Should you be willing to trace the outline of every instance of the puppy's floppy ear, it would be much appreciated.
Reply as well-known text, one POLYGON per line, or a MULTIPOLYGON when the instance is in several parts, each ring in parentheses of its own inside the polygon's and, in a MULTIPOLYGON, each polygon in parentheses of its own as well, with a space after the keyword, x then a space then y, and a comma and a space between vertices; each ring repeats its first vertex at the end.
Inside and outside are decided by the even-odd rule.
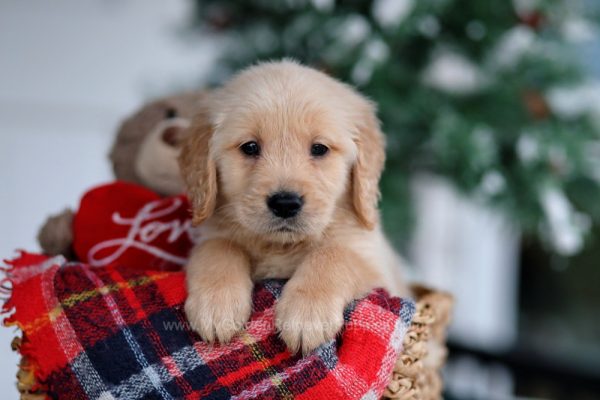
POLYGON ((354 209, 362 224, 369 229, 373 229, 377 223, 379 217, 377 205, 380 197, 379 186, 379 181, 385 162, 385 138, 380 129, 380 125, 375 113, 375 107, 369 102, 365 101, 361 106, 356 118, 357 134, 354 140, 358 151, 357 158, 352 170, 352 198, 354 209))
POLYGON ((213 128, 209 118, 209 113, 207 109, 203 109, 196 115, 189 130, 188 135, 183 143, 181 154, 179 157, 179 163, 183 179, 187 187, 193 210, 193 217, 192 221, 194 225, 200 224, 212 215, 216 207, 217 195, 217 174, 215 162, 210 152, 210 140, 213 134, 213 128))

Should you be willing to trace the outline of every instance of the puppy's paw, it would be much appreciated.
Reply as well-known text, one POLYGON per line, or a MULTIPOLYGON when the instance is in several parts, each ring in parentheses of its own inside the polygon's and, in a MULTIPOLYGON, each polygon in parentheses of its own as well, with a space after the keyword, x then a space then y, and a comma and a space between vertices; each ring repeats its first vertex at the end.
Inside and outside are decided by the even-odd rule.
POLYGON ((331 296, 321 297, 301 290, 289 288, 291 290, 284 290, 276 306, 276 327, 280 334, 281 339, 285 342, 289 350, 293 353, 300 351, 305 355, 335 337, 342 327, 344 322, 343 318, 344 302, 331 296))
POLYGON ((207 342, 228 343, 234 335, 243 329, 251 314, 251 288, 229 287, 222 287, 217 289, 200 288, 189 293, 185 305, 185 312, 191 327, 196 332, 207 342))

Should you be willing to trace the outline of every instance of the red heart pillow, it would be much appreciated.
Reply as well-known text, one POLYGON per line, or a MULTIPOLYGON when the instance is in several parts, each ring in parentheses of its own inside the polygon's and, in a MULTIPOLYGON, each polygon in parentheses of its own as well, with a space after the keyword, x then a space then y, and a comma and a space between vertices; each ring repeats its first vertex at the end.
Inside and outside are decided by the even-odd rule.
POLYGON ((96 267, 104 267, 110 265, 144 269, 175 270, 183 266, 193 245, 194 231, 191 225, 188 199, 183 195, 165 198, 139 185, 123 182, 116 182, 94 188, 83 196, 79 209, 74 218, 73 227, 75 253, 81 261, 96 267))

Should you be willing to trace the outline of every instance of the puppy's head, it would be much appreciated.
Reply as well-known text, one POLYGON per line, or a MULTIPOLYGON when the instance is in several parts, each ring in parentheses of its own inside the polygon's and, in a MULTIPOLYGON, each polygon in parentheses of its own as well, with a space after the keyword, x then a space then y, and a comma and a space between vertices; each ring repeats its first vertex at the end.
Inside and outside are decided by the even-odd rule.
POLYGON ((365 228, 372 229, 377 222, 378 183, 384 161, 384 141, 372 104, 349 87, 315 70, 286 61, 258 65, 243 71, 218 90, 192 124, 192 133, 183 147, 180 164, 192 203, 195 223, 199 224, 218 211, 250 231, 273 241, 290 242, 321 234, 331 222, 336 210, 351 210, 348 218, 356 217, 365 228))

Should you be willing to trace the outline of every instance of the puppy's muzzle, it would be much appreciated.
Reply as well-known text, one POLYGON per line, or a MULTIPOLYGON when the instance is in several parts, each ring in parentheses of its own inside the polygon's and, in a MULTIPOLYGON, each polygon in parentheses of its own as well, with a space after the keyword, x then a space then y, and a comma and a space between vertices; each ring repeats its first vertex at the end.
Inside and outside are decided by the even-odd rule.
POLYGON ((302 197, 296 193, 290 192, 277 192, 267 198, 267 205, 271 212, 276 216, 285 219, 294 217, 301 211, 304 201, 302 197))

